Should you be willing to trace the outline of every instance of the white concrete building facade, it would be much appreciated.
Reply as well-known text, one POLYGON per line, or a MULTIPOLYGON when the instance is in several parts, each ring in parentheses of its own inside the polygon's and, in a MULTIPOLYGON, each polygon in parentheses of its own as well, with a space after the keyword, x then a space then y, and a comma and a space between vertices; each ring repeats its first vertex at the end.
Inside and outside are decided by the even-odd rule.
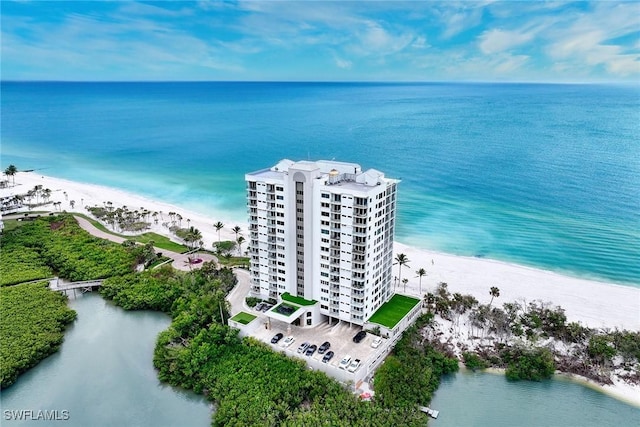
MULTIPOLYGON (((324 321, 341 320, 361 326, 385 302, 392 296, 392 282, 393 246, 398 180, 386 178, 383 173, 373 169, 362 171, 359 164, 330 161, 293 161, 285 159, 270 168, 246 174, 250 240, 249 245, 251 285, 251 295, 293 303, 295 314, 291 321, 300 326, 314 326, 324 321)), ((282 319, 281 311, 274 318, 282 319)))

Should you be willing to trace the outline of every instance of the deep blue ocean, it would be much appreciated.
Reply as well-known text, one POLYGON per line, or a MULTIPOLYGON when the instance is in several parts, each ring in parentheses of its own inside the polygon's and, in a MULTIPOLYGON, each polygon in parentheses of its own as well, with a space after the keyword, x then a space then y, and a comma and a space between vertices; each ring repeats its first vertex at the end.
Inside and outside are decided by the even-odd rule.
POLYGON ((454 254, 491 258, 609 282, 640 286, 640 86, 513 84, 228 83, 63 83, 1 82, 1 168, 14 164, 20 169, 36 169, 52 176, 117 187, 176 204, 212 216, 246 218, 244 173, 274 165, 279 159, 333 159, 360 163, 365 168, 375 168, 401 180, 396 238, 403 243, 454 254))

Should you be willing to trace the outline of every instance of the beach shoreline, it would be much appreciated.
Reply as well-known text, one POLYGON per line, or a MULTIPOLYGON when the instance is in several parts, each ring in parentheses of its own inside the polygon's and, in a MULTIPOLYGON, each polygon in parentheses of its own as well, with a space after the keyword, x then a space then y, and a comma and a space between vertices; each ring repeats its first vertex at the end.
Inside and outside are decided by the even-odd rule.
MULTIPOLYGON (((473 295, 481 304, 491 301, 490 288, 494 286, 499 288, 500 296, 494 300, 494 304, 517 301, 526 303, 540 301, 564 308, 568 322, 579 322, 590 328, 640 330, 640 287, 602 282, 566 276, 550 271, 490 259, 459 256, 421 249, 394 242, 394 254, 404 253, 409 260, 409 268, 394 267, 393 274, 410 280, 405 285, 398 280, 393 291, 421 298, 428 292, 433 292, 439 283, 446 282, 450 291, 473 295), (415 272, 422 267, 428 272, 420 281, 415 272)), ((16 186, 2 189, 0 195, 23 194, 38 185, 51 190, 50 204, 46 208, 54 211, 52 202, 60 202, 58 210, 70 212, 87 213, 85 206, 104 206, 104 202, 111 201, 115 208, 125 206, 132 210, 142 207, 153 212, 162 212, 158 225, 152 222, 150 230, 159 234, 170 235, 169 230, 161 223, 169 221, 168 212, 176 212, 182 216, 182 226, 186 228, 187 224, 201 230, 205 249, 211 249, 213 243, 222 240, 235 240, 234 226, 241 226, 241 235, 248 239, 246 218, 225 218, 223 213, 213 211, 211 216, 191 212, 178 206, 110 187, 67 180, 44 175, 34 172, 20 172, 15 175, 16 186), (224 225, 219 235, 213 224, 220 220, 224 225)), ((605 387, 586 379, 586 381, 600 390, 628 403, 640 406, 640 396, 639 389, 623 383, 605 387)))
MULTIPOLYGON (((607 395, 632 406, 640 408, 640 395, 637 388, 625 383, 618 382, 613 385, 602 385, 590 379, 580 375, 556 371, 553 375, 552 380, 567 381, 575 383, 607 395)), ((488 374, 504 376, 506 371, 504 368, 495 368, 491 367, 480 371, 480 372, 488 374)), ((460 362, 461 368, 470 372, 474 372, 466 367, 460 362)))

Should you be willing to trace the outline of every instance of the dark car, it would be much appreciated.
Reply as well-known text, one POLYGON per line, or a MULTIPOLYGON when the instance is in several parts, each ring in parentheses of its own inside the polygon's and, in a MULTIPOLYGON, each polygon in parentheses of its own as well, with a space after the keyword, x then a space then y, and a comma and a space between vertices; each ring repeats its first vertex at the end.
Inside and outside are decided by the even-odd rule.
POLYGON ((366 337, 367 333, 367 332, 363 330, 359 332, 353 337, 353 342, 358 343, 359 343, 366 337))
POLYGON ((332 345, 328 342, 324 342, 318 349, 318 353, 320 354, 324 354, 330 347, 332 345))
POLYGON ((312 356, 315 352, 317 348, 318 347, 314 344, 315 345, 310 345, 306 350, 305 355, 308 356, 312 356))
POLYGON ((271 343, 274 344, 278 343, 283 337, 283 334, 281 333, 277 333, 276 336, 275 334, 271 340, 271 343))
POLYGON ((329 362, 333 357, 334 356, 334 352, 332 351, 328 351, 323 357, 322 362, 325 363, 329 362))

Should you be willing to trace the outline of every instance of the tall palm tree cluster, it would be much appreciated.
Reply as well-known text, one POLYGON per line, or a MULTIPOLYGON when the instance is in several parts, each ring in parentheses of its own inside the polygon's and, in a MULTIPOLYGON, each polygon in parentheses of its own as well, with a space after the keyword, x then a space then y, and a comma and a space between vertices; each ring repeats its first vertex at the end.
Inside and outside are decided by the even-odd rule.
MULTIPOLYGON (((408 259, 407 255, 403 253, 396 254, 394 265, 398 265, 398 275, 396 278, 396 285, 400 283, 404 285, 403 291, 406 292, 406 286, 409 280, 406 278, 402 280, 402 267, 409 267, 410 260, 408 259)), ((422 294, 422 278, 427 275, 427 271, 423 268, 419 268, 416 272, 416 278, 419 278, 419 295, 422 294)))
POLYGON ((191 226, 186 229, 181 229, 178 235, 184 240, 188 247, 192 250, 198 247, 203 247, 202 234, 197 228, 191 226))
POLYGON ((11 177, 13 185, 15 185, 15 175, 18 171, 17 167, 15 165, 11 164, 6 168, 4 172, 7 177, 11 177))
MULTIPOLYGON (((131 210, 126 206, 119 208, 114 208, 113 203, 109 201, 104 203, 104 206, 86 207, 91 214, 111 227, 115 231, 141 231, 150 228, 150 219, 152 212, 142 207, 138 210, 131 210)), ((72 202, 76 203, 73 200, 69 202, 73 206, 72 202)))
MULTIPOLYGON (((235 242, 239 257, 242 253, 242 245, 246 240, 241 234, 241 227, 236 225, 232 229, 235 235, 235 242)), ((218 242, 213 244, 214 248, 219 249, 219 245, 221 242, 220 232, 224 227, 224 225, 220 220, 213 224, 213 225, 218 235, 218 242)))

